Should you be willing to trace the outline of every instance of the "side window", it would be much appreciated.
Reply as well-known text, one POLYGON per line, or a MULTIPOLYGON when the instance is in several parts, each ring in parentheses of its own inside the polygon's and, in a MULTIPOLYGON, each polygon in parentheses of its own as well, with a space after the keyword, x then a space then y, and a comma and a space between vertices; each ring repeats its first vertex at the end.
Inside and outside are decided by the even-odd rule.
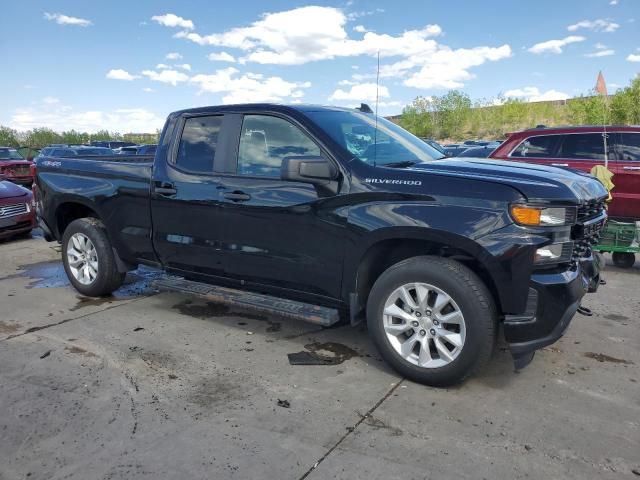
POLYGON ((180 142, 176 162, 178 167, 191 172, 202 173, 209 173, 213 172, 213 168, 216 150, 223 117, 219 115, 215 116, 194 117, 186 119, 180 142))
POLYGON ((620 133, 618 136, 619 139, 618 146, 621 161, 635 161, 640 162, 640 133, 620 133))
POLYGON ((246 115, 243 120, 238 155, 238 174, 247 175, 263 176, 279 178, 281 166, 284 158, 292 156, 321 156, 320 148, 304 133, 297 127, 289 122, 277 117, 261 115, 246 115))
POLYGON ((530 137, 525 140, 511 153, 510 157, 533 158, 553 158, 555 155, 555 149, 557 144, 558 136, 556 135, 545 135, 543 136, 536 136, 530 137))
MULTIPOLYGON (((574 134, 564 135, 558 156, 559 158, 576 159, 580 159, 604 161, 604 141, 603 134, 599 133, 586 133, 584 134, 574 134)), ((610 143, 613 137, 608 136, 610 143)))

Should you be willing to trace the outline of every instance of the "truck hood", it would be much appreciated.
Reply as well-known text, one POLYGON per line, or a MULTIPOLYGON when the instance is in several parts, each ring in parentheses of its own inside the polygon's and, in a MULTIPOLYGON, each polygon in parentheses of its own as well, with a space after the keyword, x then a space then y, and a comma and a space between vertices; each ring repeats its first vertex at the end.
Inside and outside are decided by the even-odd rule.
POLYGON ((0 178, 0 200, 11 198, 20 197, 28 195, 29 190, 24 188, 9 181, 2 181, 0 178))
POLYGON ((478 158, 467 158, 463 159, 447 159, 417 164, 411 167, 410 170, 428 172, 434 174, 461 177, 509 185, 522 193, 530 201, 540 200, 545 201, 553 200, 566 201, 579 204, 606 196, 608 190, 594 177, 582 172, 549 166, 478 158))

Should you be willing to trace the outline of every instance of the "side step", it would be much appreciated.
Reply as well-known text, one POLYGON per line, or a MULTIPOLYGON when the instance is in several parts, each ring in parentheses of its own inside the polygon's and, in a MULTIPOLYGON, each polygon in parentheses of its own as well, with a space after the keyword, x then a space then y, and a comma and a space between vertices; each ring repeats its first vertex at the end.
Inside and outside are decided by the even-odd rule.
POLYGON ((337 309, 314 305, 307 303, 250 292, 196 282, 177 277, 166 277, 155 281, 154 286, 160 290, 192 294, 213 302, 221 303, 252 310, 256 310, 283 317, 307 322, 327 327, 339 322, 339 313, 337 309))

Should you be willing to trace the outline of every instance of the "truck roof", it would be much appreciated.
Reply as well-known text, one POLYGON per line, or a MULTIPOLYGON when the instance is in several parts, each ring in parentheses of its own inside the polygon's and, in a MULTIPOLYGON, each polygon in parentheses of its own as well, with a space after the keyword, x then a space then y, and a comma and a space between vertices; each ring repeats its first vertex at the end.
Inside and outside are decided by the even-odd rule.
POLYGON ((250 104, 239 104, 211 106, 192 108, 176 111, 171 115, 188 114, 195 114, 209 112, 238 112, 262 110, 267 111, 277 111, 285 113, 293 112, 346 111, 353 112, 354 108, 308 104, 289 104, 267 103, 254 103, 250 104))

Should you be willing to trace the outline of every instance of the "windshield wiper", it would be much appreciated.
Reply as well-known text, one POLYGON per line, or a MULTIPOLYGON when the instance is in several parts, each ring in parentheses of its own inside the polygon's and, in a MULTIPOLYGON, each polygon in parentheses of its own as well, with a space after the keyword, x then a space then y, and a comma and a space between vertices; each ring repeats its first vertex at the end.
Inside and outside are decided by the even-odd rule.
POLYGON ((393 162, 380 165, 381 166, 393 168, 405 168, 410 167, 418 163, 420 163, 416 161, 401 161, 397 162, 393 162))

